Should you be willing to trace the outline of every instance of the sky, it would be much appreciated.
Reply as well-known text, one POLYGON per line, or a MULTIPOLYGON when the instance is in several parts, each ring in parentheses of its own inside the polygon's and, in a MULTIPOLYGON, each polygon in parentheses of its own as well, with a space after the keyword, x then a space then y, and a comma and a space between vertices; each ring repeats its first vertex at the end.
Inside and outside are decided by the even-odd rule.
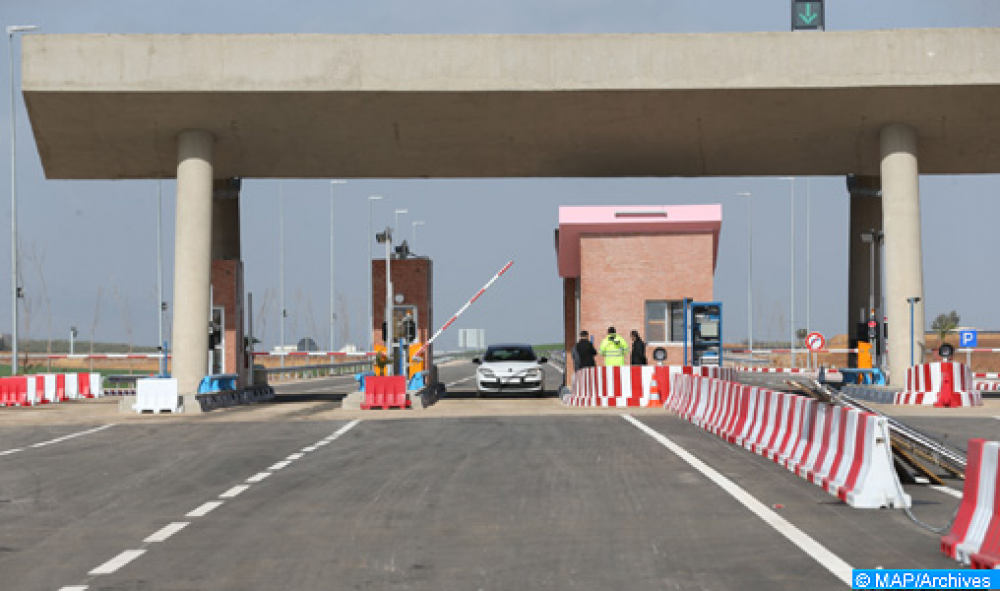
MULTIPOLYGON (((394 210, 403 208, 396 234, 413 241, 414 221, 421 221, 413 250, 434 259, 435 326, 440 326, 510 259, 515 265, 440 338, 441 351, 458 347, 457 328, 484 328, 487 341, 559 342, 562 336, 562 283, 557 273, 553 237, 559 206, 722 203, 724 212, 714 296, 724 304, 726 342, 744 340, 747 332, 747 200, 740 192, 752 193, 755 340, 788 338, 793 287, 790 283, 790 181, 777 178, 502 179, 464 180, 353 180, 334 188, 335 291, 337 296, 336 346, 365 343, 367 332, 366 278, 368 195, 383 195, 371 210, 376 230, 394 224, 394 210)), ((44 33, 236 33, 423 34, 707 33, 788 30, 789 1, 697 0, 458 0, 274 1, 4 0, 0 4, 0 25, 39 25, 44 33)), ((174 181, 46 181, 20 93, 16 94, 18 210, 22 280, 26 295, 20 328, 22 339, 67 339, 70 326, 77 326, 81 338, 153 346, 158 338, 157 257, 157 198, 162 188, 164 299, 172 302, 174 181)), ((241 207, 243 252, 247 290, 254 294, 255 333, 269 349, 279 340, 279 191, 284 193, 286 343, 310 336, 325 348, 330 341, 330 282, 329 263, 331 187, 329 181, 244 179, 241 207)), ((965 326, 1000 330, 995 297, 1000 258, 992 255, 1000 212, 1000 175, 921 177, 927 323, 940 313, 957 309, 965 326)), ((846 333, 848 197, 842 176, 795 179, 795 325, 808 326, 829 335, 846 333)), ((995 0, 842 0, 826 2, 827 30, 959 27, 1000 26, 1000 3, 995 0)), ((2 59, 0 77, 0 225, 10 229, 10 66, 2 59)), ((5 231, 0 243, 0 332, 10 332, 10 235, 5 231)), ((19 43, 15 37, 13 82, 19 84, 19 43)))

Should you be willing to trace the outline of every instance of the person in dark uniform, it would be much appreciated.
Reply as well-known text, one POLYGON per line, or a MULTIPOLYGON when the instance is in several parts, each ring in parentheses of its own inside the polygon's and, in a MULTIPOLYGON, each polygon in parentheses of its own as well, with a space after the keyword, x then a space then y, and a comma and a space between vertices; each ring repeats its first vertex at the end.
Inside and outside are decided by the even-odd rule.
POLYGON ((648 363, 646 352, 646 345, 640 336, 637 330, 632 330, 631 333, 632 340, 631 359, 631 365, 647 365, 648 363))
POLYGON ((589 332, 585 330, 580 332, 580 338, 572 350, 575 367, 576 370, 588 367, 595 367, 595 358, 597 352, 589 337, 589 332))

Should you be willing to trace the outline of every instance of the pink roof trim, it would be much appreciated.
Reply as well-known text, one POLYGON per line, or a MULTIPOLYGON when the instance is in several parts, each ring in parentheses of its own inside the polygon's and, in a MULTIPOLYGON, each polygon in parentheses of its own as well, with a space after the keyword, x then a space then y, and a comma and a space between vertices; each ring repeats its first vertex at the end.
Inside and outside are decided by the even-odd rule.
POLYGON ((666 234, 709 233, 713 234, 713 269, 717 261, 719 237, 722 220, 722 204, 672 206, 654 205, 582 207, 559 207, 559 238, 557 247, 559 273, 562 278, 580 277, 580 236, 587 234, 666 234))

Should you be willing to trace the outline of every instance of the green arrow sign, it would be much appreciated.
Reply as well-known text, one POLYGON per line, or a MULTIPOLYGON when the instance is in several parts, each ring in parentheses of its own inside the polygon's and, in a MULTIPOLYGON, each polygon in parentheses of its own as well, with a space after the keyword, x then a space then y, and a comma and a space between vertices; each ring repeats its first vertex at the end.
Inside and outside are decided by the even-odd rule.
POLYGON ((799 13, 799 18, 806 24, 811 25, 815 21, 819 14, 813 12, 812 8, 812 4, 806 4, 806 8, 804 13, 799 13))
POLYGON ((821 29, 824 27, 823 4, 821 1, 802 2, 804 1, 793 0, 792 30, 807 29, 821 29))

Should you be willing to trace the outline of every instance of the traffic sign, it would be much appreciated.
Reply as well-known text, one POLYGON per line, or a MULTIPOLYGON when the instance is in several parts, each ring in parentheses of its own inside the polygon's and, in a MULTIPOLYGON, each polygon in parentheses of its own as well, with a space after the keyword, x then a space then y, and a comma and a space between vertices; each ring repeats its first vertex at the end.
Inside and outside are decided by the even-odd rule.
POLYGON ((807 1, 793 0, 792 5, 792 30, 823 30, 825 26, 824 20, 824 9, 822 1, 807 1))
POLYGON ((963 330, 959 332, 960 336, 960 346, 965 347, 974 348, 978 346, 978 335, 976 330, 963 330))
POLYGON ((824 336, 818 332, 812 332, 807 335, 805 343, 808 349, 813 352, 823 350, 826 344, 824 336))

